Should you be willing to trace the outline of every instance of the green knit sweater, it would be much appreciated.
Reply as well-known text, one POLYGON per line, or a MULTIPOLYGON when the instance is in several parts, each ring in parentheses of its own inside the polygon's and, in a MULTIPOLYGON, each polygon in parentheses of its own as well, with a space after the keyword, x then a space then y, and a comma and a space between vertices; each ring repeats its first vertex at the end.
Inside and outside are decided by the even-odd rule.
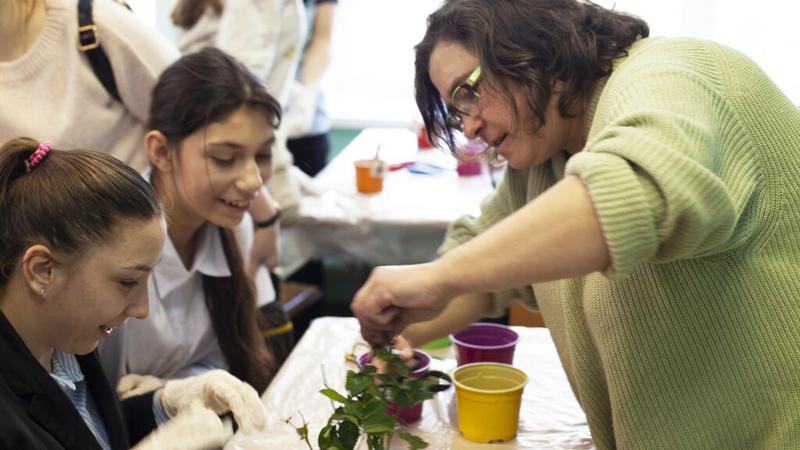
POLYGON ((495 312, 501 312, 515 296, 539 308, 550 330, 574 392, 585 412, 598 449, 800 449, 800 112, 750 59, 731 49, 713 43, 688 39, 645 39, 636 43, 599 87, 590 105, 590 128, 586 147, 567 161, 560 154, 546 164, 521 171, 509 169, 496 194, 484 201, 480 218, 462 218, 451 227, 441 252, 459 245, 526 204, 568 173, 580 176, 591 194, 611 256, 612 267, 606 272, 491 295, 495 312))

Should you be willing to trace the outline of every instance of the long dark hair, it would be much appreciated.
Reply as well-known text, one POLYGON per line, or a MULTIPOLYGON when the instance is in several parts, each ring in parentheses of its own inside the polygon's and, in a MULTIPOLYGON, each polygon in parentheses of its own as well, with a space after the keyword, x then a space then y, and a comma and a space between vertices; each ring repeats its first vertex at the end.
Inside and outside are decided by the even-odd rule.
MULTIPOLYGON (((164 71, 153 90, 148 129, 161 131, 175 148, 179 149, 183 139, 212 123, 224 120, 238 108, 244 106, 263 111, 270 119, 272 126, 277 128, 281 115, 280 104, 266 90, 259 80, 240 63, 222 51, 214 48, 206 48, 183 56, 164 71)), ((266 347, 260 332, 260 315, 256 307, 254 285, 244 268, 244 263, 231 230, 220 229, 225 256, 232 275, 226 278, 203 276, 203 283, 206 302, 218 341, 232 374, 248 382, 260 392, 266 388, 277 367, 274 357, 266 347)))
POLYGON ((0 150, 0 290, 2 290, 20 264, 20 260, 26 249, 37 243, 42 243, 57 251, 75 258, 94 246, 100 245, 113 238, 119 223, 145 221, 163 216, 161 203, 152 188, 137 172, 113 157, 103 153, 81 150, 62 151, 53 149, 32 171, 27 171, 25 161, 39 146, 38 142, 29 138, 18 138, 5 143, 0 150))
POLYGON ((426 35, 416 47, 415 78, 416 100, 432 143, 442 138, 451 151, 455 150, 454 134, 444 123, 448 108, 429 77, 429 59, 436 44, 442 41, 457 42, 475 51, 483 67, 484 77, 498 81, 514 111, 516 118, 520 117, 506 83, 511 82, 522 85, 526 104, 536 117, 524 128, 532 133, 545 124, 545 112, 555 80, 564 81, 566 88, 559 101, 559 111, 562 116, 569 117, 571 108, 589 96, 593 82, 606 76, 611 72, 614 59, 627 55, 627 50, 633 42, 649 35, 648 24, 639 18, 609 10, 593 3, 569 0, 447 0, 443 6, 428 17, 426 35))
POLYGON ((209 6, 218 14, 221 13, 223 6, 222 0, 178 0, 175 5, 171 15, 172 22, 177 26, 184 29, 188 29, 193 27, 203 15, 209 6))

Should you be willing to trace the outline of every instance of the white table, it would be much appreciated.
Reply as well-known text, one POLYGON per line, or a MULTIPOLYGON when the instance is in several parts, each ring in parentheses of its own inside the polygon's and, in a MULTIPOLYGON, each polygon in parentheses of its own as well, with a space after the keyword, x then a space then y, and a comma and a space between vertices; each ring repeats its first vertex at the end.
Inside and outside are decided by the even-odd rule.
POLYGON ((314 178, 314 186, 323 193, 318 196, 305 196, 301 199, 298 223, 282 228, 282 253, 281 274, 289 274, 309 259, 331 253, 345 254, 374 265, 419 263, 432 260, 449 224, 464 214, 478 214, 481 201, 494 191, 487 171, 477 176, 459 177, 455 170, 456 161, 448 152, 438 149, 418 150, 416 135, 407 129, 369 128, 360 133, 327 167, 314 178), (436 174, 416 174, 404 169, 385 173, 382 193, 368 195, 357 193, 355 185, 355 160, 374 158, 378 146, 380 146, 380 158, 390 164, 414 161, 432 164, 445 168, 436 174))
MULTIPOLYGON (((422 419, 406 429, 428 441, 430 449, 594 449, 585 417, 574 397, 564 374, 548 331, 543 328, 513 327, 521 336, 515 352, 515 366, 525 371, 530 378, 523 394, 518 435, 514 441, 500 444, 481 444, 466 440, 458 433, 454 387, 425 402, 422 419)), ((292 416, 295 424, 300 424, 300 411, 309 423, 310 436, 315 449, 318 434, 332 412, 331 402, 318 391, 324 387, 323 372, 329 386, 343 393, 346 371, 355 367, 345 360, 345 353, 350 351, 356 342, 361 342, 358 323, 355 318, 339 318, 325 317, 314 321, 262 397, 268 414, 268 432, 260 435, 237 436, 226 446, 226 450, 273 449, 307 449, 292 427, 284 421, 292 416)), ((433 360, 432 368, 449 372, 456 367, 452 348, 447 348, 433 360)), ((399 439, 391 447, 399 449, 408 447, 399 439)))

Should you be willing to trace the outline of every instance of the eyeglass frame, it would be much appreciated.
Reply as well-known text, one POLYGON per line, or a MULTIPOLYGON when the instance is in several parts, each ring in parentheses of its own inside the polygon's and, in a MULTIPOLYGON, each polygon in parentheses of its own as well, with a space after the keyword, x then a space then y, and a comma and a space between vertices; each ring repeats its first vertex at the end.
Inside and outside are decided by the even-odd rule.
POLYGON ((454 88, 451 94, 450 104, 453 109, 449 109, 445 119, 445 123, 448 127, 459 131, 463 131, 463 120, 460 114, 465 114, 470 115, 471 113, 460 111, 456 104, 456 96, 461 89, 466 89, 473 95, 476 100, 480 98, 480 95, 477 90, 482 77, 482 66, 480 63, 468 76, 466 80, 454 88))

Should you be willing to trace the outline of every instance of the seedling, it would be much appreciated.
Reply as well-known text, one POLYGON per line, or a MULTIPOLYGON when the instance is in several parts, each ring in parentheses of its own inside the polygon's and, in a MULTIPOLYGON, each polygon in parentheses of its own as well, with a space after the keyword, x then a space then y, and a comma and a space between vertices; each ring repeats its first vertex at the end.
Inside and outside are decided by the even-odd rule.
MULTIPOLYGON (((386 365, 385 373, 378 373, 374 365, 366 365, 359 371, 348 371, 345 385, 346 393, 342 394, 326 385, 320 392, 331 400, 334 410, 327 423, 321 430, 317 442, 320 450, 353 450, 361 438, 365 439, 369 450, 388 450, 394 434, 407 443, 412 450, 427 448, 428 444, 422 439, 400 429, 397 419, 386 411, 392 405, 401 408, 411 407, 433 397, 434 393, 450 388, 450 379, 446 374, 436 371, 429 371, 421 377, 410 376, 414 368, 409 369, 401 358, 393 353, 391 347, 374 347, 373 356, 384 361, 386 365), (439 384, 439 379, 446 380, 447 384, 439 384)), ((313 450, 308 437, 308 427, 301 414, 302 426, 295 427, 301 439, 313 450)))

